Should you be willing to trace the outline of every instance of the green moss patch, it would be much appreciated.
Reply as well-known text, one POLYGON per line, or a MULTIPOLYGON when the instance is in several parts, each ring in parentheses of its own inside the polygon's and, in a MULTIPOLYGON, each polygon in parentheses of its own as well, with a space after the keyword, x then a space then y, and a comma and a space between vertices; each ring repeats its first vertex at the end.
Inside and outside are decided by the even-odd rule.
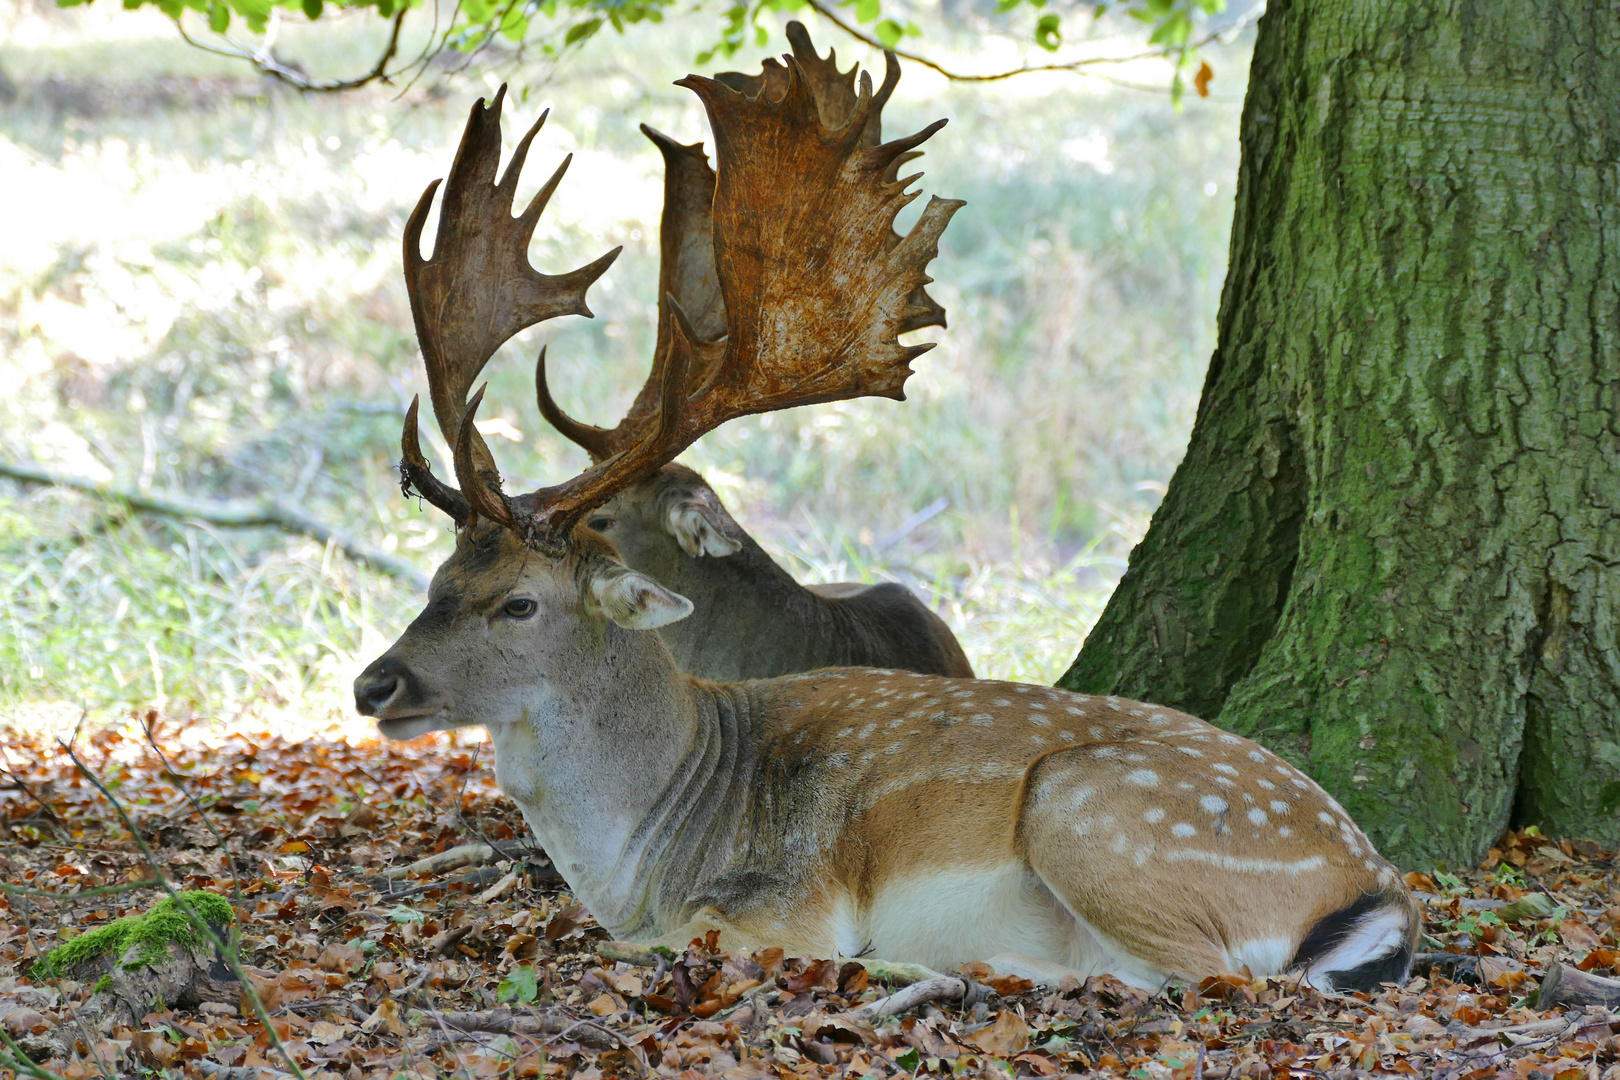
MULTIPOLYGON (((114 963, 133 945, 141 949, 124 968, 132 971, 163 959, 174 942, 189 946, 200 944, 204 936, 193 920, 195 916, 214 926, 228 925, 235 920, 229 901, 217 895, 201 891, 189 891, 157 901, 145 914, 125 917, 86 933, 53 950, 36 963, 30 973, 34 980, 68 976, 109 955, 114 963)), ((103 989, 102 982, 97 982, 96 991, 103 989)))

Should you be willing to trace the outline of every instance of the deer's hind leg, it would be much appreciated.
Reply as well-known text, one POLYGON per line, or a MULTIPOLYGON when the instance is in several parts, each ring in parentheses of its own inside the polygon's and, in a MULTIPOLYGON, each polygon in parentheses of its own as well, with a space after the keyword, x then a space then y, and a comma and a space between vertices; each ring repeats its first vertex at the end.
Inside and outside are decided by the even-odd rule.
POLYGON ((1080 924, 1114 955, 1109 973, 1138 986, 1157 987, 1172 979, 1191 979, 1248 965, 1256 975, 1286 970, 1298 941, 1295 897, 1277 869, 1288 864, 1243 816, 1241 797, 1212 781, 1208 767, 1195 774, 1171 747, 1122 743, 1084 746, 1046 757, 1032 769, 1018 826, 1020 847, 1030 866, 1080 924))

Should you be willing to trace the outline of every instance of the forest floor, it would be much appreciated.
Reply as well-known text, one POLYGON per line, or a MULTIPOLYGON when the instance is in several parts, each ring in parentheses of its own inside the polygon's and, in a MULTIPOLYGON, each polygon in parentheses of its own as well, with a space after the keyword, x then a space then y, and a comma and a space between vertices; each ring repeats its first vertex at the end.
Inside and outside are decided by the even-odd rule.
POLYGON ((1580 841, 1552 841, 1531 830, 1508 834, 1476 869, 1408 874, 1426 907, 1425 950, 1412 980, 1369 997, 1327 999, 1289 979, 1227 974, 1153 995, 1102 977, 1051 991, 977 968, 972 1008, 947 999, 873 1022, 871 1002, 887 993, 856 966, 832 958, 713 954, 699 944, 650 968, 606 961, 596 951, 608 937, 570 896, 493 783, 491 755, 481 736, 432 736, 407 744, 166 730, 154 712, 145 723, 101 730, 69 745, 9 733, 0 746, 0 1029, 41 1061, 34 1077, 132 1076, 226 1080, 394 1080, 401 1077, 682 1076, 1098 1075, 1142 1078, 1341 1077, 1390 1073, 1474 1080, 1486 1077, 1617 1078, 1617 1015, 1598 1006, 1536 1008, 1537 985, 1555 962, 1603 977, 1620 965, 1620 884, 1610 852, 1580 841), (133 1024, 95 1030, 92 979, 31 977, 37 959, 59 945, 162 900, 165 889, 215 892, 233 904, 241 970, 254 991, 155 1008, 133 1024), (405 875, 397 870, 435 853, 484 842, 515 856, 405 875), (71 1051, 48 1056, 50 1038, 71 1051))

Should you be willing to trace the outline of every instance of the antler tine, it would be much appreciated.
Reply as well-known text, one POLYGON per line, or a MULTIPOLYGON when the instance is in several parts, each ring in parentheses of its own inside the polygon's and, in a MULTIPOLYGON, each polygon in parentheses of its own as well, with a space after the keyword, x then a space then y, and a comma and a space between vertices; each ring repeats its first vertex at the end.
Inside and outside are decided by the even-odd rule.
POLYGON ((940 235, 961 202, 933 198, 910 233, 900 237, 892 227, 897 213, 915 197, 895 175, 895 162, 944 125, 942 120, 911 136, 880 145, 867 138, 878 101, 865 77, 842 126, 830 129, 799 59, 788 58, 782 94, 738 92, 725 81, 692 76, 677 82, 700 95, 715 136, 719 174, 712 205, 714 263, 727 323, 725 339, 706 343, 673 293, 662 304, 667 337, 637 404, 648 406, 615 429, 615 436, 634 420, 640 437, 578 477, 510 502, 530 544, 559 551, 579 518, 642 476, 668 462, 706 432, 737 416, 866 395, 901 399, 912 360, 933 345, 900 345, 897 336, 918 323, 917 303, 940 235))
POLYGON ((487 483, 477 474, 474 459, 475 440, 482 445, 474 424, 474 418, 487 388, 487 384, 478 390, 465 409, 458 430, 458 436, 454 448, 455 467, 458 478, 463 479, 463 492, 471 511, 467 523, 472 526, 480 514, 501 525, 514 529, 520 528, 498 486, 498 477, 495 483, 487 483))
MULTIPOLYGON (((488 448, 471 423, 466 395, 491 357, 505 341, 528 326, 566 314, 590 315, 585 293, 618 256, 619 247, 578 270, 556 276, 541 274, 528 262, 527 249, 540 216, 565 173, 571 157, 563 163, 517 217, 512 213, 517 185, 529 148, 547 116, 543 113, 518 144, 505 171, 496 177, 501 155, 500 115, 505 95, 504 85, 487 107, 481 98, 472 108, 447 181, 443 184, 439 222, 432 257, 422 256, 421 235, 440 182, 430 184, 407 222, 404 239, 405 276, 435 415, 447 442, 456 449, 455 464, 464 516, 511 520, 510 512, 497 511, 489 499, 499 497, 499 476, 488 448)), ((413 476, 427 476, 426 460, 406 447, 413 476)), ((457 505, 444 485, 438 483, 433 502, 457 505)))
POLYGON ((612 456, 611 439, 613 432, 577 421, 565 413, 555 401, 550 393, 546 375, 546 348, 542 347, 538 356, 535 376, 538 408, 544 419, 561 434, 587 451, 593 464, 612 456))
POLYGON ((563 435, 587 450, 595 464, 625 451, 645 437, 657 421, 664 365, 670 353, 673 322, 671 304, 680 307, 697 349, 686 378, 690 391, 708 377, 724 350, 716 342, 726 334, 726 314, 714 260, 712 208, 716 178, 701 144, 682 144, 645 124, 640 129, 660 151, 665 161, 664 203, 660 229, 660 271, 657 334, 652 369, 625 416, 612 430, 585 425, 564 415, 543 384, 543 373, 536 373, 541 413, 563 435))
POLYGON ((666 297, 671 322, 669 351, 657 363, 642 393, 654 397, 654 407, 648 411, 650 431, 643 431, 641 439, 615 452, 612 458, 563 483, 508 500, 509 507, 522 524, 517 527, 529 544, 551 554, 560 554, 575 526, 583 517, 629 485, 671 461, 707 429, 695 426, 686 408, 692 358, 699 350, 695 329, 674 297, 666 297))
POLYGON ((713 202, 716 179, 701 143, 681 144, 644 124, 641 129, 660 151, 665 161, 665 193, 660 228, 660 261, 658 341, 654 355, 661 358, 668 352, 671 321, 670 301, 676 303, 694 330, 693 341, 705 343, 717 340, 727 333, 726 311, 714 261, 713 202))
POLYGON ((399 466, 403 491, 408 495, 413 489, 427 501, 452 517, 458 527, 466 523, 472 513, 469 504, 459 491, 445 484, 432 474, 431 467, 421 450, 418 435, 419 395, 413 397, 404 421, 401 444, 402 456, 399 466))
MULTIPOLYGON (((792 57, 813 92, 825 126, 836 129, 846 124, 858 101, 857 74, 863 79, 870 78, 854 64, 848 72, 838 72, 835 49, 830 48, 825 59, 818 54, 803 23, 793 20, 786 26, 786 36, 792 48, 792 57)), ((863 137, 869 146, 881 143, 881 114, 900 79, 899 63, 892 52, 885 50, 885 77, 882 86, 873 97, 873 104, 863 126, 863 137)))

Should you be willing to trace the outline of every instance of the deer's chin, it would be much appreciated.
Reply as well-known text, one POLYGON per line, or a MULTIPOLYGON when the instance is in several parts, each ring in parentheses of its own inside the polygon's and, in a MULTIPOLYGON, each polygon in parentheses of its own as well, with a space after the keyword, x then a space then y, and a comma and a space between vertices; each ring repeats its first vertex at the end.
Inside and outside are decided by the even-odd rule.
POLYGON ((408 741, 428 733, 460 727, 465 725, 451 721, 447 709, 442 708, 429 713, 391 717, 378 720, 377 725, 379 732, 385 737, 393 740, 408 741))

